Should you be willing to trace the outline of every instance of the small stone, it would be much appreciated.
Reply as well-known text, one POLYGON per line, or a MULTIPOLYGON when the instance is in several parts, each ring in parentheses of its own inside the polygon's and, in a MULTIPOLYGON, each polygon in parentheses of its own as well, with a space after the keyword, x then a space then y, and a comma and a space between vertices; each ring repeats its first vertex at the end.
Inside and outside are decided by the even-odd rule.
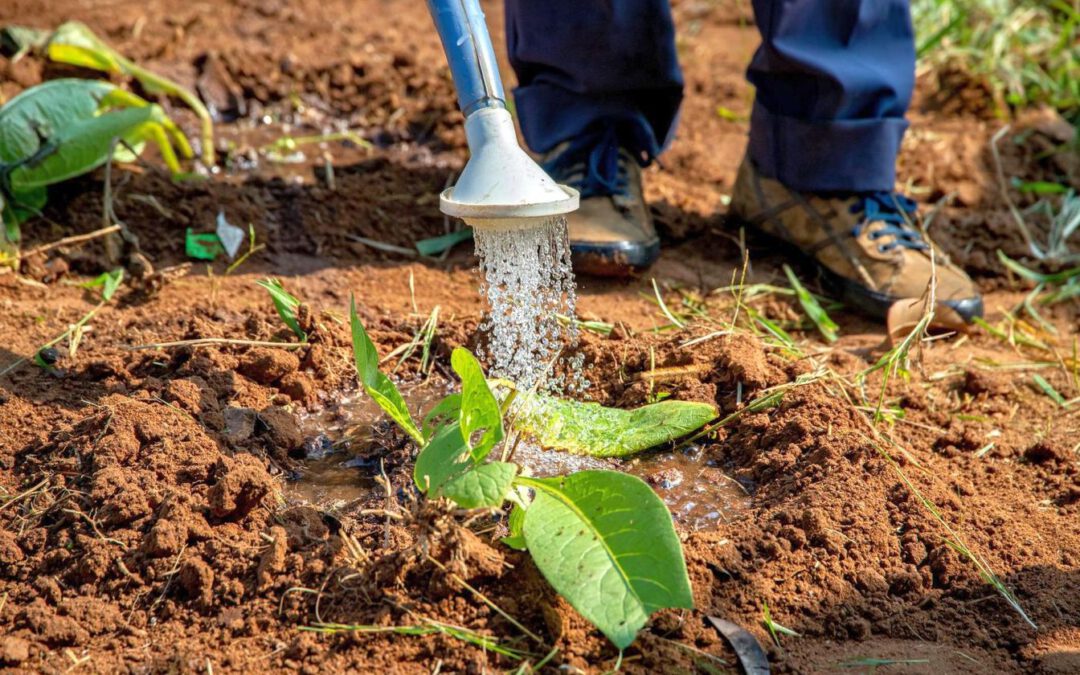
POLYGON ((298 357, 293 352, 282 349, 268 349, 253 349, 243 356, 238 368, 243 375, 260 384, 269 385, 298 370, 300 365, 298 357))
POLYGON ((12 636, 0 638, 0 664, 12 666, 17 665, 25 661, 29 658, 29 643, 24 639, 12 636))
POLYGON ((237 443, 245 441, 253 434, 257 417, 256 411, 250 408, 230 406, 223 411, 225 425, 224 434, 231 443, 237 443))

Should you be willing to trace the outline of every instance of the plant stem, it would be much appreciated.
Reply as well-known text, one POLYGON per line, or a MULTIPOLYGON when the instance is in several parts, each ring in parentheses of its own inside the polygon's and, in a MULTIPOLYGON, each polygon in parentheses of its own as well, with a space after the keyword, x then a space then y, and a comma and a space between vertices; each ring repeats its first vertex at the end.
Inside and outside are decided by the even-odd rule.
POLYGON ((51 243, 38 246, 23 254, 24 259, 25 258, 57 248, 82 243, 99 237, 108 235, 121 230, 121 225, 111 225, 85 234, 66 237, 51 243))
POLYGON ((175 348, 193 346, 191 347, 214 345, 233 345, 257 347, 264 347, 290 349, 295 349, 309 346, 308 342, 289 343, 238 339, 214 338, 203 338, 186 340, 130 346, 122 347, 127 351, 137 351, 142 350, 175 348))

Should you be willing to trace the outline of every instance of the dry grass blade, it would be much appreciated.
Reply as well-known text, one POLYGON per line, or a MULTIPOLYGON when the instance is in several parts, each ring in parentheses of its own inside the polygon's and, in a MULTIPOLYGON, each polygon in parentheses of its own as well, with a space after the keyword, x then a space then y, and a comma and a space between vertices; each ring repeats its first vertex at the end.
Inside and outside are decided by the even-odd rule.
POLYGON ((979 556, 965 544, 960 536, 945 519, 935 504, 923 495, 889 453, 868 436, 862 438, 876 449, 897 473, 904 484, 916 499, 920 503, 928 510, 933 517, 944 529, 948 535, 944 543, 974 564, 980 577, 994 588, 1005 600, 1033 629, 1038 629, 1036 625, 1023 609, 1015 595, 994 572, 986 561, 979 556))

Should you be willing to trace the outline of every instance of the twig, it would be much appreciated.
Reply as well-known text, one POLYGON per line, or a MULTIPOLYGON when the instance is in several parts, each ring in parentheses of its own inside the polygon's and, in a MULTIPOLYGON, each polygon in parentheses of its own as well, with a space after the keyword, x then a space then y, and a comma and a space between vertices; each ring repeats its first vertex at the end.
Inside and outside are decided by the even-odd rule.
POLYGON ((57 248, 81 243, 122 230, 122 225, 117 224, 101 228, 92 232, 84 234, 66 237, 51 243, 38 246, 22 255, 25 258, 57 248))
POLYGON ((215 345, 233 345, 257 347, 265 347, 289 349, 295 349, 310 346, 308 342, 291 343, 220 338, 203 338, 197 339, 129 346, 124 346, 123 349, 127 351, 134 351, 154 349, 161 349, 215 345))
POLYGON ((511 616, 483 594, 465 581, 458 575, 450 571, 439 561, 428 555, 428 560, 458 583, 474 594, 489 607, 495 611, 528 637, 541 645, 547 644, 538 635, 528 629, 518 621, 511 616))
POLYGON ((1009 195, 1007 182, 1005 176, 1000 154, 997 147, 999 141, 1010 129, 1012 125, 1006 125, 991 137, 990 148, 995 166, 995 171, 1002 197, 1019 228, 1025 242, 1034 256, 1041 261, 1047 256, 1035 242, 1022 215, 1009 195))

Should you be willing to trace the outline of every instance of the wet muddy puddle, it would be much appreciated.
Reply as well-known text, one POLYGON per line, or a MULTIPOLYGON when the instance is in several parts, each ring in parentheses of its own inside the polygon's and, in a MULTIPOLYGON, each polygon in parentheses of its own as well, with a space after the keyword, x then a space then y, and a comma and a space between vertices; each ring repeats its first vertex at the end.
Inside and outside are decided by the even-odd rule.
MULTIPOLYGON (((721 469, 710 464, 699 445, 684 450, 655 452, 623 460, 593 458, 544 449, 524 439, 517 446, 512 460, 527 467, 534 476, 552 476, 590 469, 624 470, 645 480, 665 502, 679 524, 687 530, 704 530, 739 519, 748 511, 751 498, 746 489, 721 469)), ((379 443, 380 424, 385 418, 380 409, 364 393, 358 393, 307 417, 303 424, 306 458, 292 480, 286 483, 286 499, 332 510, 342 509, 352 502, 370 497, 374 490, 382 490, 376 481, 380 469, 378 459, 372 459, 371 447, 379 443)), ((410 410, 425 412, 450 391, 433 385, 421 385, 404 391, 410 410)))

